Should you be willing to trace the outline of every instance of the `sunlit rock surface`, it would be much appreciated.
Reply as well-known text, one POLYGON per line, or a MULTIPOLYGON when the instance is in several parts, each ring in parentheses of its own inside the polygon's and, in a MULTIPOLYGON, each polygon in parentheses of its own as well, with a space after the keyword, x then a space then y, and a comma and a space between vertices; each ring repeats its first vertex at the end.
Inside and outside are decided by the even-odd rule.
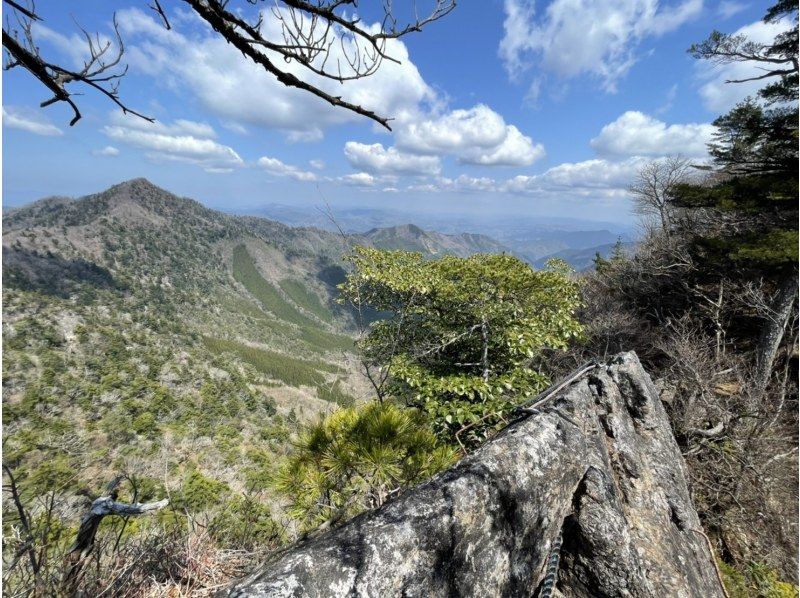
POLYGON ((688 493, 684 464, 656 390, 634 353, 625 353, 579 377, 534 414, 517 421, 457 465, 374 512, 363 514, 337 529, 293 547, 227 592, 228 596, 388 597, 539 596, 551 547, 560 532, 563 536, 555 595, 582 597, 723 597, 708 545, 688 493))

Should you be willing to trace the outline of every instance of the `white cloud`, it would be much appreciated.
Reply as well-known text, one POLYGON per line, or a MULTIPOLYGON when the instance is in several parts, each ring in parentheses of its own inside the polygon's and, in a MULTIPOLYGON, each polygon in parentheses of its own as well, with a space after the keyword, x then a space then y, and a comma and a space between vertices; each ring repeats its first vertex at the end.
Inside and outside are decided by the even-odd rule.
POLYGON ((144 119, 122 113, 118 111, 114 111, 109 114, 109 119, 111 124, 127 128, 168 135, 187 135, 202 138, 214 139, 218 136, 212 126, 207 123, 188 120, 186 119, 177 119, 169 124, 165 122, 161 121, 150 122, 144 119))
POLYGON ((738 2, 730 0, 724 0, 717 6, 717 13, 724 19, 728 19, 737 14, 747 9, 747 4, 742 2, 738 2))
POLYGON ((679 88, 678 84, 673 84, 669 89, 665 95, 664 103, 655 110, 654 109, 654 113, 660 115, 669 112, 673 106, 679 88))
POLYGON ((309 161, 309 165, 313 168, 317 169, 318 170, 322 170, 326 167, 326 163, 323 160, 319 159, 313 159, 309 161))
POLYGON ((407 190, 411 192, 428 193, 436 193, 442 191, 441 187, 433 183, 418 183, 407 187, 407 190))
POLYGON ((98 156, 111 157, 115 157, 120 154, 120 150, 115 147, 109 145, 101 149, 92 151, 92 155, 98 156))
POLYGON ((539 175, 530 176, 522 175, 511 178, 501 186, 501 190, 509 193, 530 194, 566 193, 577 196, 614 197, 622 197, 626 195, 628 186, 648 159, 643 157, 632 157, 623 161, 615 162, 603 159, 596 159, 573 163, 564 163, 550 169, 539 175))
MULTIPOLYGON (((698 64, 698 77, 703 83, 699 89, 699 93, 706 108, 717 113, 724 113, 748 96, 756 96, 757 92, 768 82, 763 80, 740 83, 724 83, 728 80, 739 80, 763 74, 763 64, 751 62, 735 62, 730 64, 716 65, 704 60, 698 64)), ((738 29, 733 35, 745 35, 749 40, 759 43, 771 43, 776 36, 794 25, 785 21, 777 23, 766 23, 759 21, 738 29)))
POLYGON ((228 121, 223 121, 222 126, 231 131, 237 134, 242 135, 248 135, 248 131, 245 127, 240 124, 234 122, 228 121))
POLYGON ((288 177, 297 181, 310 182, 318 180, 317 175, 312 172, 302 170, 294 166, 288 165, 275 158, 265 157, 258 158, 257 164, 271 174, 277 176, 288 177))
MULTIPOLYGON (((283 129, 291 141, 319 140, 327 127, 345 122, 364 121, 363 117, 341 108, 335 108, 306 92, 285 86, 263 69, 244 57, 232 46, 203 26, 203 34, 191 33, 177 25, 169 32, 151 17, 138 9, 126 9, 117 13, 120 27, 128 42, 127 57, 133 71, 149 74, 167 86, 198 99, 201 104, 220 118, 234 125, 283 129)), ((385 51, 400 62, 385 61, 372 76, 342 84, 313 75, 296 62, 288 63, 275 56, 271 56, 283 68, 335 95, 395 119, 395 123, 403 122, 417 114, 422 104, 436 101, 436 94, 425 82, 409 56, 406 46, 399 40, 388 40, 385 51)), ((266 34, 281 39, 280 24, 270 10, 265 10, 263 26, 266 34)), ((331 45, 330 65, 342 58, 342 44, 335 43, 331 45)), ((344 50, 350 50, 349 41, 344 41, 344 50)))
POLYGON ((4 106, 2 110, 2 124, 7 127, 25 131, 42 136, 60 136, 64 134, 62 130, 48 121, 38 110, 12 106, 4 106))
POLYGON ((460 158, 461 162, 473 164, 488 165, 517 166, 528 166, 545 155, 544 145, 540 144, 533 144, 531 138, 524 135, 513 125, 508 125, 507 130, 507 135, 501 144, 485 152, 477 148, 465 151, 460 158))
POLYGON ((385 148, 382 144, 376 143, 371 145, 350 141, 345 144, 344 152, 347 159, 354 168, 373 174, 417 175, 437 175, 441 169, 440 159, 436 156, 423 156, 402 152, 393 147, 385 148))
POLYGON ((486 177, 473 177, 463 174, 454 178, 436 176, 407 186, 406 191, 417 193, 436 193, 447 192, 463 194, 469 193, 521 195, 537 200, 576 205, 585 205, 586 200, 611 201, 611 205, 625 206, 629 196, 628 187, 639 171, 652 158, 635 156, 620 161, 596 159, 573 163, 563 163, 536 175, 520 175, 504 180, 498 180, 486 177))
POLYGON ((185 120, 177 120, 170 124, 162 123, 152 123, 133 117, 126 117, 114 112, 111 120, 112 124, 105 126, 102 131, 113 140, 149 151, 148 156, 154 160, 169 160, 195 164, 210 172, 228 172, 233 168, 243 166, 243 161, 233 149, 214 140, 215 133, 208 124, 185 120))
POLYGON ((399 129, 396 135, 399 148, 421 154, 459 153, 468 147, 492 148, 502 143, 506 136, 506 124, 501 116, 484 105, 480 104, 469 110, 455 110, 437 118, 432 118, 410 123, 405 127, 399 129))
POLYGON ((677 4, 660 6, 657 0, 555 0, 538 16, 534 0, 505 0, 504 36, 500 43, 499 52, 510 75, 516 78, 536 62, 544 70, 566 80, 586 73, 597 77, 606 91, 613 92, 619 79, 624 76, 636 61, 636 49, 643 39, 673 31, 698 14, 702 10, 703 0, 684 0, 677 4))
POLYGON ((401 150, 424 155, 436 155, 451 154, 458 157, 459 161, 463 163, 487 165, 528 166, 545 154, 542 144, 534 144, 530 137, 524 136, 515 126, 506 124, 503 117, 484 105, 480 104, 468 110, 461 109, 451 111, 441 115, 409 122, 399 128, 396 133, 397 147, 401 150))
MULTIPOLYGON (((61 66, 69 66, 79 70, 91 56, 90 47, 85 37, 74 32, 69 36, 64 35, 38 22, 33 21, 32 26, 32 33, 38 44, 46 43, 67 57, 67 65, 61 66)), ((102 48, 108 44, 107 57, 115 55, 117 51, 116 41, 103 33, 97 33, 97 40, 93 33, 93 42, 95 46, 102 48)))
POLYGON ((611 123, 603 127, 599 135, 589 143, 600 155, 615 156, 663 156, 671 154, 680 154, 692 157, 702 157, 707 155, 706 143, 710 142, 715 129, 712 125, 695 123, 670 125, 638 111, 628 111, 611 123))
POLYGON ((471 177, 463 174, 454 179, 443 179, 443 184, 456 190, 471 191, 494 191, 496 188, 496 181, 487 177, 471 177))
POLYGON ((360 187, 374 187, 379 181, 379 179, 368 173, 364 172, 359 172, 338 177, 338 181, 348 185, 360 187))
POLYGON ((438 191, 469 192, 488 192, 497 190, 497 184, 495 180, 487 177, 472 177, 462 174, 455 178, 442 177, 438 177, 433 184, 438 191))

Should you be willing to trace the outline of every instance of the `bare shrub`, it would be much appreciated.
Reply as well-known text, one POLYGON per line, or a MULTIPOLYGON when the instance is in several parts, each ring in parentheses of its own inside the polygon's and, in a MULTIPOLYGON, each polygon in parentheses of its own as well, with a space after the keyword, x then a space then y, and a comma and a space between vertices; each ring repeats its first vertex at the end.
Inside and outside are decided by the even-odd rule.
MULTIPOLYGON (((798 477, 797 470, 797 326, 796 309, 777 352, 767 388, 761 393, 756 382, 758 333, 761 324, 769 318, 777 289, 770 283, 723 272, 703 272, 694 262, 691 233, 678 226, 669 236, 651 228, 632 256, 619 255, 597 261, 596 271, 587 275, 583 285, 585 339, 581 346, 551 362, 557 375, 567 371, 576 363, 626 350, 635 350, 653 376, 669 414, 677 439, 688 465, 693 493, 702 520, 723 559, 745 572, 753 563, 770 567, 786 579, 796 581, 798 477)), ((712 216, 695 213, 689 231, 696 231, 698 226, 721 227, 712 216)))
MULTIPOLYGON (((210 596, 241 576, 256 563, 261 562, 279 545, 281 539, 275 535, 266 535, 257 542, 251 538, 240 546, 230 541, 221 544, 219 523, 216 530, 200 521, 222 520, 225 510, 223 505, 218 512, 203 513, 201 518, 186 511, 166 509, 155 516, 132 518, 109 515, 101 522, 91 551, 82 564, 80 576, 70 590, 69 595, 92 597, 210 596)), ((64 581, 70 566, 68 555, 77 530, 73 496, 62 488, 32 499, 20 492, 12 469, 4 466, 4 525, 3 578, 4 596, 55 596, 64 594, 64 581), (72 513, 72 518, 64 518, 64 513, 72 513)), ((226 538, 240 539, 237 534, 227 534, 226 538)))

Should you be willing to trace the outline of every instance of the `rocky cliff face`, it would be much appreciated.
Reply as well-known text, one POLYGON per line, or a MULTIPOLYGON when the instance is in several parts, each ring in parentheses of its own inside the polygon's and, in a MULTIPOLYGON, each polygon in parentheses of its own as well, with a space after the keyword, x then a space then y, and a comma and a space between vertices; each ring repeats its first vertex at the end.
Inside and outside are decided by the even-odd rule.
POLYGON ((293 547, 227 592, 228 596, 390 597, 395 596, 540 596, 557 595, 576 597, 718 597, 723 595, 708 544, 689 496, 683 462, 658 395, 634 353, 628 353, 582 373, 556 393, 539 411, 526 415, 449 470, 376 511, 359 516, 342 527, 293 547))

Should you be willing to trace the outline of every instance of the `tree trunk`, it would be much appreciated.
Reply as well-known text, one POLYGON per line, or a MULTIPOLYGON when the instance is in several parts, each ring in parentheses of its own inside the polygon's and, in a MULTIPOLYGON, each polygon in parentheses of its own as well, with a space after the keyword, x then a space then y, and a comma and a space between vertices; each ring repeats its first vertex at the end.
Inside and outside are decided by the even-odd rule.
POLYGON ((760 397, 765 392, 771 377, 774 361, 781 343, 787 325, 792 313, 798 288, 798 275, 796 272, 783 280, 771 308, 772 312, 766 319, 761 334, 756 352, 756 370, 754 378, 754 393, 760 397))
POLYGON ((359 516, 340 527, 296 545, 226 592, 227 596, 383 597, 548 596, 551 587, 568 597, 718 598, 724 595, 712 553, 690 499, 682 459, 657 392, 633 352, 615 357, 608 365, 592 367, 557 387, 532 409, 454 467, 378 509, 359 516))
POLYGON ((482 378, 487 384, 490 376, 490 371, 488 355, 489 347, 489 334, 487 320, 484 318, 481 325, 482 339, 482 378))

